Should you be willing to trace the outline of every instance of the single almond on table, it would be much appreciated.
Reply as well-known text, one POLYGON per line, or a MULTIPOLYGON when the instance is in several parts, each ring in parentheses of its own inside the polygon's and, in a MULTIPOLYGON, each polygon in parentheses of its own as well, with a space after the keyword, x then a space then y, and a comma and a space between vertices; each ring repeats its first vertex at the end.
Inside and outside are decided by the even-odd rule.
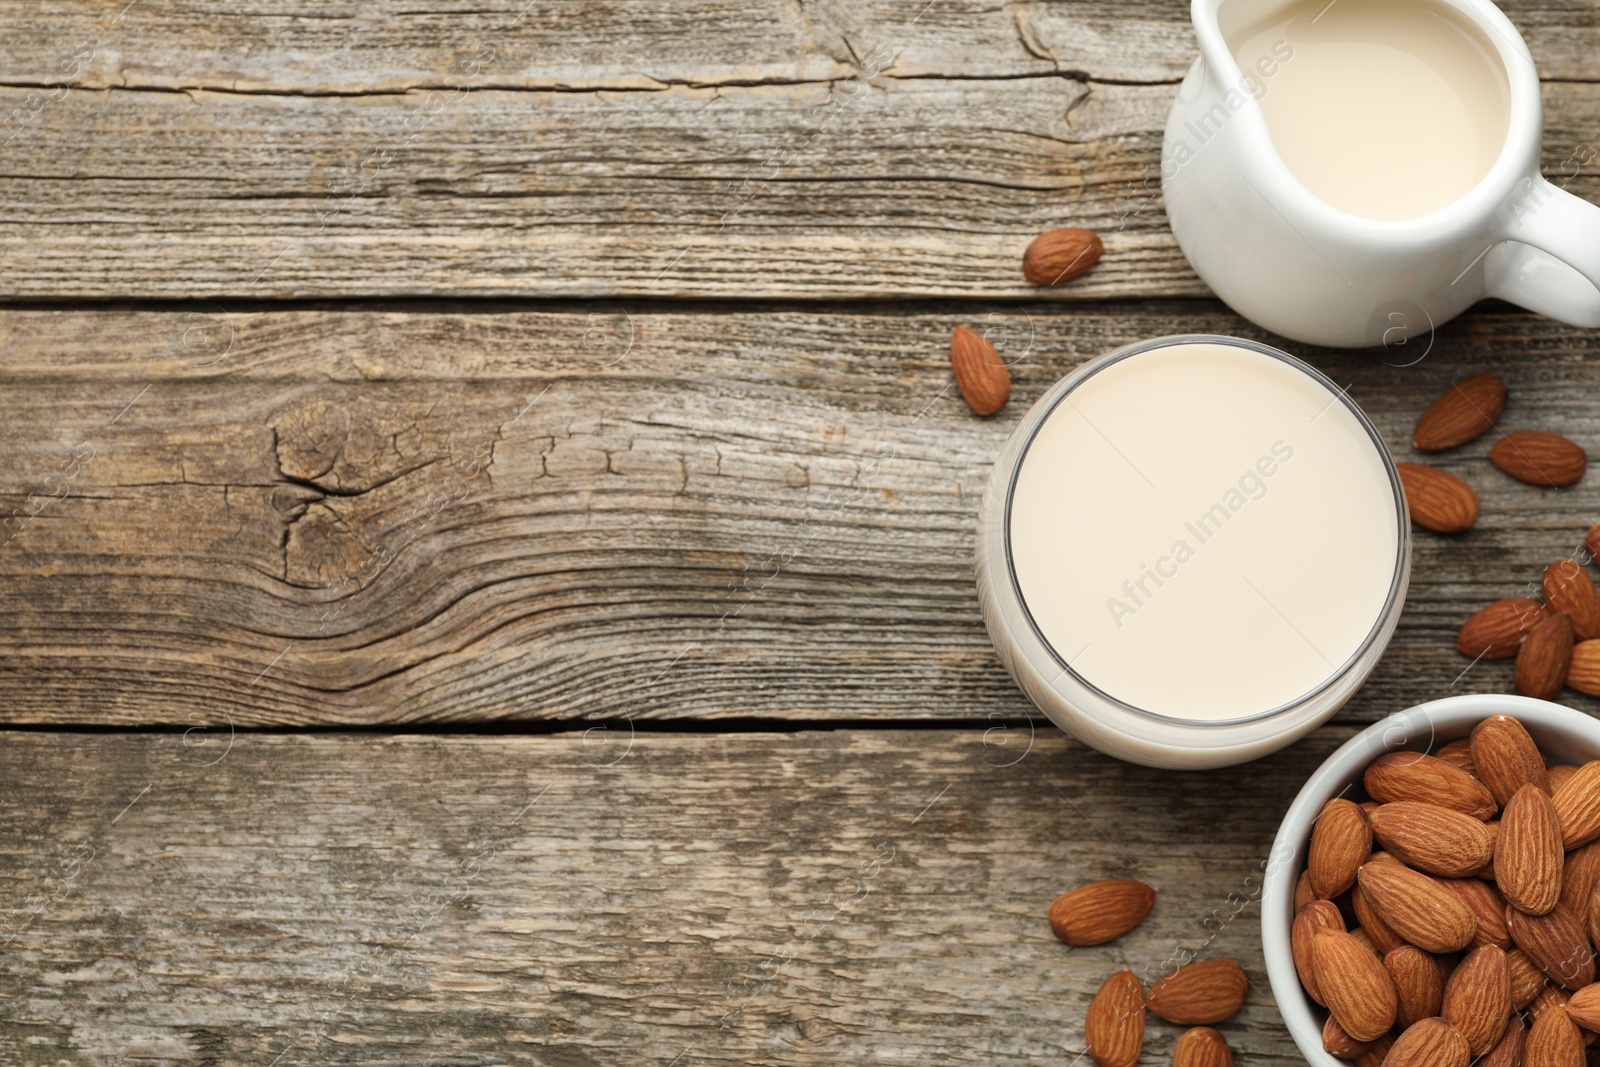
POLYGON ((1577 691, 1592 695, 1600 695, 1600 640, 1590 640, 1576 643, 1573 648, 1566 684, 1577 691))
POLYGON ((1434 957, 1411 945, 1401 945, 1383 957, 1382 962, 1395 987, 1397 998, 1397 1023, 1403 1029, 1422 1019, 1439 1015, 1444 995, 1444 977, 1438 962, 1434 957))
POLYGON ((1301 983, 1310 997, 1319 1004, 1324 1004, 1316 983, 1311 963, 1311 943, 1315 933, 1322 929, 1345 931, 1344 920, 1337 906, 1328 900, 1314 900, 1298 910, 1291 927, 1291 954, 1301 983))
POLYGON ((1459 878, 1472 875, 1486 865, 1493 856, 1494 842, 1483 822, 1461 812, 1424 802, 1398 801, 1381 805, 1370 819, 1371 833, 1388 851, 1409 867, 1441 878, 1459 878))
POLYGON ((1477 1067, 1522 1067, 1527 1027, 1520 1013, 1513 1013, 1509 1018, 1505 1033, 1498 1044, 1489 1054, 1479 1061, 1477 1067))
POLYGON ((1129 879, 1114 879, 1089 883, 1058 896, 1049 907, 1049 922, 1054 933, 1067 944, 1077 946, 1092 946, 1110 941, 1133 929, 1147 916, 1155 900, 1155 891, 1144 883, 1129 879))
POLYGON ((1135 1067, 1142 1049, 1145 1026, 1145 997, 1139 981, 1131 970, 1123 970, 1114 974, 1105 981, 1089 1006, 1085 1024, 1085 1039, 1089 1055, 1099 1067, 1135 1067))
MULTIPOLYGON (((1186 964, 1158 979, 1151 987, 1148 999, 1149 1010, 1166 1021, 1181 1025, 1205 1025, 1225 1021, 1240 1009, 1248 992, 1249 981, 1242 967, 1231 959, 1206 959, 1186 964)), ((1313 942, 1313 968, 1315 957, 1315 936, 1313 942)))
POLYGON ((1489 717, 1476 724, 1469 738, 1478 778, 1488 789, 1502 808, 1523 785, 1534 784, 1548 794, 1550 790, 1547 771, 1542 754, 1522 723, 1512 716, 1501 714, 1489 717))
POLYGON ((1323 929, 1315 934, 1312 947, 1313 968, 1328 1009, 1345 1033, 1357 1041, 1372 1041, 1385 1032, 1394 1024, 1398 1008, 1397 993, 1387 971, 1374 955, 1356 942, 1351 935, 1323 929))
POLYGON ((1041 234, 1030 243, 1023 258, 1023 272, 1026 279, 1035 285, 1050 286, 1067 282, 1086 272, 1097 263, 1103 252, 1103 243, 1095 233, 1087 229, 1070 227, 1054 229, 1041 234))
POLYGON ((1472 760, 1470 738, 1461 738, 1443 745, 1431 754, 1437 758, 1459 768, 1471 776, 1476 777, 1476 767, 1472 760))
POLYGON ((1497 887, 1509 904, 1529 915, 1543 915, 1555 909, 1561 897, 1564 853, 1561 829, 1552 798, 1537 784, 1528 784, 1519 789, 1505 807, 1495 848, 1497 887))
POLYGON ((1406 1029, 1395 1041, 1384 1061, 1385 1067, 1467 1067, 1471 1060, 1470 1048, 1465 1037, 1441 1018, 1436 1017, 1419 1021, 1406 1029))
POLYGON ((1552 800, 1563 834, 1564 847, 1570 850, 1600 838, 1600 759, 1581 765, 1553 796, 1552 800))
POLYGON ((1345 1032, 1334 1017, 1330 1014, 1324 1023, 1322 1033, 1322 1045, 1325 1051, 1342 1058, 1352 1059, 1371 1048, 1371 1041, 1358 1041, 1345 1032))
MULTIPOLYGON (((1457 650, 1474 659, 1497 660, 1514 658, 1528 630, 1538 621, 1545 609, 1541 602, 1532 598, 1518 597, 1495 601, 1472 616, 1463 626, 1457 637, 1457 650)), ((1463 768, 1474 774, 1476 769, 1463 768)))
POLYGON ((1547 567, 1542 577, 1542 592, 1545 602, 1551 610, 1567 614, 1571 620, 1575 638, 1580 641, 1600 638, 1600 592, 1586 570, 1574 559, 1557 560, 1547 567))
POLYGON ((993 415, 1005 405, 1010 396, 1011 380, 1009 371, 993 345, 978 332, 966 326, 957 326, 953 332, 950 347, 950 360, 954 378, 960 392, 974 413, 983 416, 993 415))
POLYGON ((1524 1045, 1523 1060, 1525 1067, 1582 1067, 1585 1062, 1582 1038, 1576 1026, 1564 1008, 1544 1012, 1534 1021, 1524 1045))
POLYGON ((1470 947, 1477 948, 1490 943, 1508 951, 1512 944, 1504 916, 1506 902, 1496 887, 1476 878, 1440 879, 1439 884, 1462 900, 1473 912, 1479 926, 1470 947))
POLYGON ((1549 699, 1557 695, 1566 681, 1575 639, 1569 617, 1560 613, 1547 613, 1527 634, 1518 653, 1514 670, 1514 685, 1519 694, 1540 699, 1549 699))
POLYGON ((1547 985, 1547 980, 1544 974, 1523 950, 1514 948, 1507 953, 1512 1008, 1519 1011, 1527 1008, 1547 985))
POLYGON ((1383 921, 1406 941, 1426 951, 1439 953, 1456 951, 1466 947, 1477 933, 1479 923, 1468 905, 1432 878, 1396 863, 1369 863, 1363 865, 1358 875, 1358 884, 1383 921))
POLYGON ((1307 867, 1313 892, 1321 899, 1332 899, 1350 888, 1354 883, 1357 869, 1372 850, 1372 835, 1366 815, 1359 806, 1349 800, 1334 798, 1325 804, 1313 828, 1308 849, 1307 867))
POLYGON ((1414 428, 1413 445, 1421 451, 1437 451, 1452 448, 1471 441, 1487 431, 1504 412, 1508 397, 1507 386, 1498 376, 1485 373, 1462 379, 1445 390, 1420 416, 1414 428))
POLYGON ((1452 473, 1426 465, 1397 462, 1396 467, 1401 479, 1410 518, 1421 527, 1442 534, 1459 533, 1471 528, 1479 514, 1479 501, 1476 493, 1468 483, 1452 473))
POLYGON ((1465 1037, 1474 1056, 1481 1056, 1492 1050, 1502 1038, 1511 1009, 1509 971, 1505 951, 1490 944, 1473 951, 1453 971, 1444 993, 1441 1016, 1465 1037))
POLYGON ((1393 752, 1380 756, 1370 764, 1364 774, 1363 783, 1367 792, 1380 802, 1417 801, 1437 804, 1486 821, 1497 812, 1497 805, 1487 788, 1459 768, 1429 755, 1412 752, 1393 752))
POLYGON ((1233 1067, 1233 1056, 1231 1050, 1222 1034, 1209 1027, 1197 1027, 1185 1031, 1175 1043, 1173 1055, 1173 1067, 1233 1067))
POLYGON ((1600 1032, 1600 985, 1591 985, 1573 992, 1568 1000, 1567 1009, 1570 1016, 1576 1024, 1593 1032, 1600 1032))
POLYGON ((1506 436, 1491 449, 1489 459, 1505 473, 1526 483, 1550 487, 1566 487, 1580 480, 1586 469, 1586 453, 1576 443, 1561 435, 1538 431, 1519 431, 1506 436))
POLYGON ((1569 912, 1558 905, 1551 911, 1541 916, 1528 915, 1508 906, 1507 921, 1514 942, 1548 978, 1568 990, 1574 990, 1593 982, 1595 975, 1595 961, 1584 930, 1569 912))

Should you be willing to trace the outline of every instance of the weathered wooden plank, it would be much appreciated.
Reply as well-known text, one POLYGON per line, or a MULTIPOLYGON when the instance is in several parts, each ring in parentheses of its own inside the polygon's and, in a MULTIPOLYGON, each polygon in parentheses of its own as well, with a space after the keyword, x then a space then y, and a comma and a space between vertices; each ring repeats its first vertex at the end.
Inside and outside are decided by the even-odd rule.
MULTIPOLYGON (((1222 1028, 1245 1064, 1293 1061, 1260 961, 1257 897, 1272 835, 1295 790, 1349 729, 1327 728, 1283 755, 1229 777, 1149 771, 1102 758, 1042 728, 1030 741, 1025 729, 527 737, 217 736, 36 734, 9 732, 0 753, 7 790, 0 815, 0 1060, 20 1065, 438 1062, 432 1057, 546 1064, 1070 1063, 1083 1049, 1082 1014, 1101 980, 1125 966, 1151 979, 1190 954, 1239 958, 1253 981, 1245 1009, 1222 1028), (1159 888, 1156 909, 1136 931, 1102 948, 1068 949, 1051 936, 1043 915, 1054 894, 1087 879, 1139 876, 1159 888)), ((1151 1020, 1149 1062, 1167 1062, 1178 1028, 1151 1020)))
MULTIPOLYGON (((517 4, 464 16, 342 4, 240 19, 203 5, 139 5, 117 22, 114 3, 34 22, 30 8, 9 8, 20 72, 0 85, 0 114, 12 115, 1 187, 0 252, 8 266, 0 296, 30 298, 516 294, 821 298, 1040 295, 1019 278, 1019 254, 1036 232, 1070 221, 1104 233, 1110 253, 1094 273, 1048 299, 1203 295, 1166 227, 1158 190, 1160 128, 1192 49, 1182 3, 1123 9, 1077 4, 911 4, 875 15, 841 4, 751 8, 608 5, 533 9, 510 31, 498 29, 517 4)), ((1600 197, 1600 183, 1580 165, 1600 146, 1600 86, 1567 80, 1547 86, 1546 164, 1578 193, 1600 197)), ((1571 76, 1593 76, 1593 8, 1529 8, 1540 57, 1571 76)))
MULTIPOLYGON (((683 308, 619 304, 532 311, 516 305, 146 310, 9 310, 0 315, 0 530, 0 712, 9 722, 298 724, 535 719, 719 717, 1021 719, 1028 707, 997 665, 980 621, 971 570, 976 512, 992 458, 1028 404, 1080 360, 1133 340, 1185 331, 1262 335, 1211 302, 1158 305, 942 309, 683 308), (946 348, 950 327, 965 320, 989 329, 1015 363, 1013 403, 997 419, 975 419, 950 387, 946 348)), ((1572 490, 1540 490, 1513 482, 1486 463, 1487 438, 1440 460, 1479 488, 1484 516, 1464 538, 1418 537, 1410 602, 1392 651, 1344 716, 1361 722, 1430 697, 1510 686, 1505 664, 1468 665, 1453 649, 1454 629, 1478 606, 1536 583, 1545 563, 1575 551, 1600 509, 1593 475, 1572 490)), ((1593 333, 1487 309, 1447 327, 1416 367, 1387 366, 1380 352, 1299 351, 1350 388, 1403 459, 1416 413, 1451 379, 1492 368, 1512 386, 1506 427, 1560 430, 1594 450, 1600 442, 1600 370, 1593 333)))

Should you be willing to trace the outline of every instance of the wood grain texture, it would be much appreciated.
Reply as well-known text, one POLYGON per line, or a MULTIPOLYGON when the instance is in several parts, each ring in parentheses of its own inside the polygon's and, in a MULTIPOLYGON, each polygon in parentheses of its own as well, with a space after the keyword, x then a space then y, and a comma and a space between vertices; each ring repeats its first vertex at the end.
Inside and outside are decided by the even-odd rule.
MULTIPOLYGON (((1109 254, 1091 275, 1044 295, 1053 300, 1205 294, 1168 232, 1158 193, 1160 134, 1178 79, 1195 55, 1185 5, 911 3, 876 7, 835 2, 568 4, 433 6, 320 4, 241 14, 223 5, 143 2, 128 9, 114 0, 89 6, 5 4, 0 11, 12 71, 0 79, 8 162, 0 182, 0 252, 8 265, 0 296, 28 298, 525 294, 575 296, 780 298, 1039 297, 1017 268, 1032 235, 1067 222, 1104 235, 1109 254)), ((1547 76, 1545 167, 1578 195, 1600 196, 1591 163, 1600 145, 1600 55, 1593 7, 1566 3, 1513 7, 1547 76)))
MULTIPOLYGON (((1031 402, 1081 360, 1134 340, 1187 331, 1269 338, 1211 302, 1160 304, 936 309, 594 305, 534 311, 514 305, 146 310, 9 310, 0 315, 0 516, 0 674, 7 722, 296 724, 707 718, 1022 720, 1030 708, 997 664, 980 619, 972 577, 975 519, 993 455, 1031 402), (951 387, 946 346, 957 322, 985 328, 1014 362, 1014 399, 995 419, 974 418, 951 387)), ((1542 490, 1512 481, 1488 464, 1489 438, 1431 460, 1408 445, 1414 417, 1451 380, 1492 369, 1511 385, 1505 428, 1562 431, 1593 451, 1600 445, 1596 335, 1516 313, 1482 310, 1446 327, 1415 367, 1388 366, 1384 353, 1294 349, 1351 389, 1400 458, 1437 462, 1472 482, 1484 501, 1478 527, 1456 539, 1418 532, 1410 597, 1394 646, 1343 717, 1365 722, 1427 698, 1510 688, 1508 664, 1469 664, 1453 650, 1455 629, 1480 605, 1536 587, 1545 564, 1576 552, 1600 509, 1594 473, 1571 490, 1542 490)))
MULTIPOLYGON (((1191 953, 1241 960, 1253 985, 1242 1013, 1221 1026, 1244 1064, 1286 1063, 1296 1058, 1269 993, 1259 949, 1258 893, 1276 823, 1305 777, 1349 731, 1331 727, 1216 789, 1214 776, 1137 769, 1088 751, 1051 731, 986 730, 805 732, 785 735, 480 737, 210 736, 10 734, 0 754, 7 788, 0 828, 0 1060, 15 1065, 414 1063, 439 1059, 569 1067, 609 1064, 1070 1063, 1082 1050, 1082 1015, 1101 980, 1125 966, 1151 980, 1191 953), (1054 940, 1044 917, 1051 898, 1076 884, 1102 877, 1141 877, 1158 888, 1156 909, 1137 930, 1106 946, 1073 950, 1054 940)), ((1166 1062, 1180 1029, 1151 1019, 1148 1061, 1166 1062)))

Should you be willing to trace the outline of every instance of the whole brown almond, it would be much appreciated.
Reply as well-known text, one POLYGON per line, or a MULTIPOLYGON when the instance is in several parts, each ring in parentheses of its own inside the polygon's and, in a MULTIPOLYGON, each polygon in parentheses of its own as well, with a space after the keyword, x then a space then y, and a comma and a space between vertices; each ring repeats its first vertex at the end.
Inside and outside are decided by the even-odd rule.
POLYGON ((1538 431, 1520 431, 1505 436, 1490 450, 1489 459, 1506 474, 1530 484, 1552 487, 1566 487, 1581 479, 1586 469, 1586 453, 1576 443, 1561 435, 1538 431))
POLYGON ((1544 1012, 1533 1023, 1524 1046, 1524 1067, 1583 1067, 1585 1060, 1582 1038, 1577 1027, 1564 1008, 1544 1012))
POLYGON ((1070 227, 1054 229, 1041 234, 1031 242, 1023 257, 1023 272, 1026 279, 1035 285, 1051 286, 1067 282, 1086 272, 1098 262, 1103 252, 1103 242, 1094 232, 1082 228, 1070 227))
POLYGON ((1473 912, 1478 924, 1477 931, 1469 947, 1475 948, 1490 944, 1509 950, 1512 944, 1504 916, 1506 902, 1495 887, 1476 878, 1460 879, 1440 879, 1439 884, 1462 900, 1473 912))
POLYGON ((1569 617, 1560 613, 1547 613, 1529 631, 1518 653, 1514 670, 1514 684, 1519 694, 1540 699, 1549 699, 1558 694, 1565 682, 1570 664, 1574 640, 1574 635, 1569 617))
POLYGON ((1591 695, 1600 695, 1600 640, 1591 640, 1576 643, 1573 648, 1566 684, 1577 691, 1591 695))
POLYGON ((1470 528, 1476 521, 1480 508, 1478 496, 1468 483, 1456 475, 1438 468, 1420 464, 1397 463, 1396 467, 1402 483, 1410 517, 1417 525, 1434 532, 1444 534, 1460 533, 1470 528))
MULTIPOLYGON (((1577 772, 1577 766, 1562 764, 1548 765, 1547 773, 1550 784, 1552 796, 1562 786, 1577 772)), ((1569 668, 1569 685, 1571 681, 1571 672, 1569 668)), ((1578 646, 1574 645, 1575 654, 1578 646)))
POLYGON ((1381 805, 1370 819, 1371 833, 1388 851, 1409 867, 1442 878, 1458 878, 1470 876, 1485 866, 1493 856, 1494 842, 1483 822, 1461 812, 1429 803, 1410 801, 1398 801, 1381 805))
POLYGON ((1385 1067, 1467 1067, 1471 1060, 1471 1053, 1466 1038, 1441 1018, 1436 1017, 1419 1021, 1406 1029, 1395 1041, 1383 1063, 1385 1067))
POLYGON ((1539 991, 1527 1008, 1530 1018, 1535 1020, 1549 1010, 1564 1010, 1570 993, 1559 986, 1548 982, 1539 991))
POLYGON ((1185 1031, 1175 1043, 1173 1055, 1173 1067, 1232 1067, 1234 1061, 1231 1050, 1222 1034, 1209 1027, 1197 1027, 1185 1031))
POLYGON ((1567 614, 1571 620, 1575 638, 1580 641, 1600 638, 1600 592, 1586 570, 1574 559, 1557 560, 1547 567, 1542 578, 1542 592, 1545 602, 1551 610, 1567 614))
MULTIPOLYGON (((1525 596, 1495 601, 1469 618, 1458 634, 1457 647, 1461 653, 1475 659, 1497 660, 1514 658, 1527 632, 1543 613, 1544 608, 1540 601, 1525 596)), ((1475 769, 1462 768, 1474 774, 1475 769)))
MULTIPOLYGON (((1249 981, 1242 967, 1234 960, 1217 958, 1196 961, 1182 966, 1158 979, 1151 987, 1147 1001, 1150 1010, 1166 1021, 1181 1025, 1205 1025, 1225 1021, 1240 1009, 1248 992, 1249 981)), ((1315 935, 1313 941, 1313 967, 1315 972, 1315 935)), ((1318 987, 1322 989, 1321 976, 1318 972, 1318 987)))
POLYGON ((1010 372, 994 347, 985 337, 965 325, 954 328, 950 345, 950 361, 953 375, 959 390, 973 412, 980 416, 992 415, 1004 407, 1010 396, 1011 384, 1010 372))
POLYGON ((1600 1032, 1600 984, 1593 984, 1573 992, 1568 1000, 1567 1009, 1570 1016, 1576 1024, 1592 1032, 1600 1032))
POLYGON ((1321 899, 1330 899, 1348 890, 1354 883, 1357 869, 1372 850, 1372 835, 1366 815, 1358 805, 1348 800, 1334 797, 1325 804, 1313 827, 1308 849, 1307 866, 1313 892, 1321 899))
POLYGON ((1498 810, 1493 797, 1481 783, 1457 767, 1429 755, 1412 752, 1394 752, 1381 755, 1370 764, 1364 774, 1363 783, 1368 793, 1380 802, 1417 801, 1437 804, 1487 821, 1498 810))
POLYGON ((1395 987, 1397 998, 1397 1023, 1403 1029, 1420 1020, 1440 1014, 1444 989, 1444 975, 1438 962, 1434 957, 1411 945, 1401 945, 1383 957, 1382 962, 1395 987))
POLYGON ((1471 776, 1476 777, 1476 769, 1471 756, 1470 738, 1461 738, 1443 745, 1431 754, 1437 758, 1459 768, 1471 776))
POLYGON ((1485 373, 1462 379, 1448 388, 1425 409, 1414 427, 1413 446, 1422 451, 1438 451, 1455 447, 1471 441, 1490 429, 1503 413, 1507 404, 1508 392, 1506 385, 1498 376, 1485 373))
POLYGON ((1562 829, 1564 848, 1573 849, 1600 838, 1600 759, 1581 765, 1553 796, 1553 803, 1562 829))
POLYGON ((1478 1067, 1522 1067, 1527 1029, 1521 1013, 1513 1013, 1509 1018, 1505 1033, 1494 1049, 1478 1063, 1478 1067))
POLYGON ((1547 985, 1547 979, 1544 974, 1522 949, 1514 948, 1506 953, 1510 978, 1511 997, 1513 1008, 1519 1011, 1527 1008, 1547 985))
POLYGON ((1507 921, 1513 941, 1549 979, 1568 990, 1575 990, 1593 981, 1595 974, 1594 954, 1587 940, 1586 933, 1570 913, 1559 905, 1547 914, 1538 916, 1526 914, 1508 906, 1507 921))
POLYGON ((1405 939, 1391 929, 1379 915, 1366 894, 1358 886, 1350 893, 1350 901, 1360 932, 1365 935, 1380 958, 1405 944, 1405 939))
POLYGON ((1369 863, 1363 865, 1358 874, 1358 884, 1385 923, 1408 942, 1426 951, 1440 953, 1457 951, 1467 946, 1478 931, 1478 921, 1467 904, 1432 878, 1396 863, 1369 863))
POLYGON ((1336 1056, 1347 1059, 1352 1059, 1370 1049, 1372 1043, 1368 1041, 1358 1041, 1345 1032, 1333 1016, 1329 1015, 1324 1023, 1322 1033, 1322 1043, 1324 1050, 1336 1056))
POLYGON ((1542 754, 1522 723, 1511 715, 1497 714, 1484 719, 1471 732, 1470 742, 1478 779, 1486 786, 1502 808, 1523 785, 1534 784, 1548 794, 1550 790, 1547 772, 1542 754))
POLYGON ((1382 1067, 1394 1043, 1394 1034, 1387 1033, 1370 1043, 1366 1051, 1357 1055, 1353 1060, 1358 1067, 1382 1067))
POLYGON ((1343 932, 1346 928, 1338 907, 1328 900, 1314 900, 1298 911, 1291 927, 1291 952, 1298 976, 1308 995, 1319 1004, 1324 1003, 1316 983, 1311 961, 1311 944, 1314 934, 1319 930, 1325 929, 1343 932))
POLYGON ((1144 883, 1129 879, 1094 881, 1056 897, 1049 909, 1049 922, 1055 935, 1068 944, 1076 946, 1092 946, 1110 941, 1133 929, 1147 916, 1155 901, 1155 890, 1144 883))
POLYGON ((1441 1016, 1465 1037, 1474 1056, 1481 1056, 1492 1050, 1502 1038, 1511 1009, 1509 970, 1505 952, 1496 946, 1489 945, 1472 951, 1453 971, 1444 993, 1441 1016))
POLYGON ((1552 799, 1538 784, 1528 784, 1521 787, 1507 804, 1502 814, 1500 831, 1495 846, 1496 885, 1506 901, 1522 912, 1532 915, 1544 915, 1556 907, 1561 897, 1564 854, 1561 829, 1552 799))
POLYGON ((1582 924, 1588 924, 1591 914, 1591 902, 1596 883, 1600 878, 1600 842, 1592 842, 1565 854, 1560 903, 1582 924))
MULTIPOLYGON (((1495 881, 1495 875, 1493 857, 1491 856, 1490 863, 1477 873, 1477 877, 1491 881, 1495 881)), ((1494 819, 1485 823, 1485 828, 1489 830, 1492 841, 1497 842, 1500 826, 1500 819, 1494 819)))
MULTIPOLYGON (((1591 945, 1600 944, 1600 881, 1596 881, 1586 905, 1581 911, 1583 917, 1579 920, 1588 936, 1591 945)), ((1579 919, 1579 913, 1574 912, 1574 917, 1579 919)))
POLYGON ((1146 1006, 1143 991, 1133 971, 1125 969, 1114 974, 1105 981, 1089 1006, 1085 1024, 1085 1039, 1089 1055, 1099 1067, 1133 1067, 1138 1061, 1143 1044, 1146 1006))
POLYGON ((1294 899, 1294 905, 1296 914, 1308 903, 1317 899, 1310 886, 1309 871, 1302 870, 1296 884, 1294 899))
POLYGON ((1313 969, 1330 1013, 1349 1036, 1357 1041, 1371 1041, 1386 1032, 1394 1023, 1398 1008, 1397 994, 1389 975, 1375 955, 1360 945, 1351 935, 1323 929, 1314 935, 1312 950, 1313 969))

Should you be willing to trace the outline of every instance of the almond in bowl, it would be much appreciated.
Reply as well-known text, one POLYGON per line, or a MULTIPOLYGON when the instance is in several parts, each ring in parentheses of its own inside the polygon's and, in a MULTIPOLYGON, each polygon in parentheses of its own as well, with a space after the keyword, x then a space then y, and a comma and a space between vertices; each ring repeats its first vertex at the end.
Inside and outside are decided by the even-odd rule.
POLYGON ((1298 1047, 1313 1067, 1399 1067, 1583 1063, 1583 1051, 1600 1033, 1600 985, 1596 985, 1596 947, 1600 940, 1600 722, 1569 708, 1525 697, 1480 695, 1445 699, 1400 712, 1362 732, 1335 752, 1309 780, 1284 818, 1269 860, 1263 893, 1263 948, 1275 1000, 1298 1047))

